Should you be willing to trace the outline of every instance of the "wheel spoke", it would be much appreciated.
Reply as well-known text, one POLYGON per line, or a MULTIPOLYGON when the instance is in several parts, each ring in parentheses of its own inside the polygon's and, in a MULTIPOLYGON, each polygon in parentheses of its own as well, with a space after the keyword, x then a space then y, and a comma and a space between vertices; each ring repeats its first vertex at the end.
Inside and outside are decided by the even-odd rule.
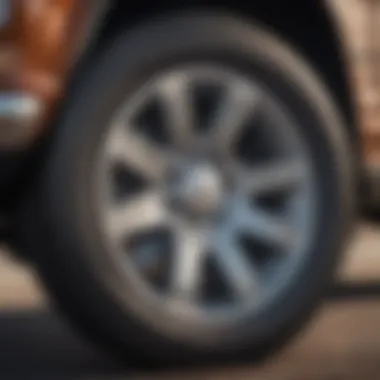
POLYGON ((124 236, 131 235, 152 228, 164 225, 167 220, 167 213, 161 198, 158 193, 150 192, 137 196, 121 205, 113 206, 109 212, 108 219, 109 233, 115 237, 120 238, 124 236))
POLYGON ((217 264, 234 293, 239 298, 244 298, 251 295, 255 292, 258 292, 259 284, 259 274, 253 264, 250 262, 245 254, 238 245, 229 239, 229 235, 221 230, 217 237, 213 246, 213 253, 217 264))
POLYGON ((210 130, 212 137, 216 144, 216 148, 221 150, 228 149, 236 142, 241 135, 245 124, 253 114, 256 108, 258 98, 258 94, 253 87, 241 82, 232 82, 227 88, 226 93, 217 110, 215 119, 212 124, 210 130))
POLYGON ((291 162, 281 162, 264 164, 238 172, 240 177, 243 178, 244 189, 254 195, 262 194, 268 192, 274 192, 288 189, 301 183, 305 176, 305 167, 303 163, 299 161, 293 161, 291 162))
POLYGON ((203 273, 205 254, 205 235, 200 232, 202 231, 192 228, 188 228, 181 223, 176 224, 174 237, 175 241, 173 263, 170 281, 171 283, 171 294, 175 299, 190 300, 196 300, 199 296, 203 278, 203 273))
POLYGON ((164 116, 166 125, 171 138, 175 146, 182 147, 190 140, 194 133, 195 113, 195 108, 192 99, 191 89, 188 81, 186 75, 172 75, 159 85, 160 102, 164 110, 164 116))
POLYGON ((275 247, 284 248, 288 249, 294 243, 297 238, 297 235, 295 230, 286 219, 286 218, 264 210, 262 208, 256 207, 247 204, 241 206, 235 217, 234 223, 236 223, 236 228, 240 230, 241 233, 247 233, 252 235, 264 242, 268 243, 275 247))
POLYGON ((108 150, 110 157, 123 163, 132 169, 136 170, 137 174, 141 174, 146 179, 151 179, 160 180, 165 173, 168 167, 171 157, 171 155, 153 142, 136 132, 119 127, 115 129, 109 141, 108 150))

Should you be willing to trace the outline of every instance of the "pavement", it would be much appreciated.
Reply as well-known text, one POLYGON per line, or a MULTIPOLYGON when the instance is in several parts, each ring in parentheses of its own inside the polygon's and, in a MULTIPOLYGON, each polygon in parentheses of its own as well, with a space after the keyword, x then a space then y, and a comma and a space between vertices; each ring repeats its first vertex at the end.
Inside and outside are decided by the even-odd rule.
POLYGON ((326 302, 305 331, 290 345, 277 356, 264 364, 255 366, 249 363, 232 367, 219 366, 181 371, 170 371, 148 372, 135 369, 131 366, 123 367, 78 337, 48 305, 42 289, 31 269, 14 262, 9 258, 5 248, 0 251, 0 380, 17 379, 99 379, 103 380, 124 379, 173 379, 221 380, 234 378, 234 380, 254 379, 261 380, 339 380, 371 380, 380 379, 380 224, 367 222, 359 224, 348 250, 347 258, 340 270, 338 283, 335 290, 327 297, 326 302))

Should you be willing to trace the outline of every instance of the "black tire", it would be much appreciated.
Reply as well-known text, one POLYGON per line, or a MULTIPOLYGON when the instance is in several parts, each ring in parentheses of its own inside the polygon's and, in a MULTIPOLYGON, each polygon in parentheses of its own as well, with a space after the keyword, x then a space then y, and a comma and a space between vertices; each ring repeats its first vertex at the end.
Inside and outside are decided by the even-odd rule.
POLYGON ((334 101, 317 74, 312 71, 300 56, 279 39, 258 27, 233 16, 210 13, 193 13, 171 16, 140 26, 123 34, 98 56, 70 95, 69 103, 55 135, 33 200, 29 205, 23 231, 24 248, 33 251, 41 277, 59 306, 74 324, 94 340, 126 360, 133 356, 157 364, 189 363, 252 358, 259 358, 288 341, 305 323, 321 300, 333 278, 353 216, 354 182, 352 171, 351 151, 346 134, 346 129, 334 101), (253 321, 250 329, 234 344, 196 344, 192 341, 169 338, 140 321, 131 311, 119 293, 115 278, 103 262, 105 254, 92 215, 93 206, 89 200, 92 165, 108 121, 119 102, 150 75, 167 66, 179 62, 198 60, 217 61, 244 70, 264 83, 292 112, 297 119, 308 142, 318 175, 322 206, 319 211, 317 236, 309 259, 295 280, 275 306, 253 321))

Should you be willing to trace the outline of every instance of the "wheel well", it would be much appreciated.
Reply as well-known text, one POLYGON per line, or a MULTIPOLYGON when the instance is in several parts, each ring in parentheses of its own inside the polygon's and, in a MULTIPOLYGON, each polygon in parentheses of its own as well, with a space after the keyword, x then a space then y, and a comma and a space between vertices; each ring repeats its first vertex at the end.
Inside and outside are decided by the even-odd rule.
MULTIPOLYGON (((319 73, 334 95, 345 117, 349 132, 356 150, 359 144, 358 133, 356 122, 355 101, 350 84, 348 65, 345 54, 343 44, 340 38, 339 28, 326 1, 318 1, 292 0, 288 1, 268 0, 261 1, 227 0, 219 0, 207 6, 202 0, 184 0, 180 2, 171 0, 141 0, 137 2, 127 2, 123 0, 116 0, 112 4, 99 35, 100 40, 106 40, 127 25, 135 25, 148 18, 164 12, 203 7, 209 9, 213 7, 243 15, 253 19, 280 35, 299 51, 319 73)), ((102 46, 102 41, 95 46, 102 46)))

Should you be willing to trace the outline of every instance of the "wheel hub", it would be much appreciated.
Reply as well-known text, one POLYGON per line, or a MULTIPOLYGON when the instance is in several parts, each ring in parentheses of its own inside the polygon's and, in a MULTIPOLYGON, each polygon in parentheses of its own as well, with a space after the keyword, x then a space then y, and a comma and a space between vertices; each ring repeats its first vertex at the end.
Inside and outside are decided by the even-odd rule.
POLYGON ((195 217, 212 217, 217 213, 221 206, 223 201, 225 190, 224 186, 223 173, 210 163, 206 162, 200 163, 191 163, 186 165, 180 169, 174 179, 170 196, 173 204, 188 216, 195 217))

